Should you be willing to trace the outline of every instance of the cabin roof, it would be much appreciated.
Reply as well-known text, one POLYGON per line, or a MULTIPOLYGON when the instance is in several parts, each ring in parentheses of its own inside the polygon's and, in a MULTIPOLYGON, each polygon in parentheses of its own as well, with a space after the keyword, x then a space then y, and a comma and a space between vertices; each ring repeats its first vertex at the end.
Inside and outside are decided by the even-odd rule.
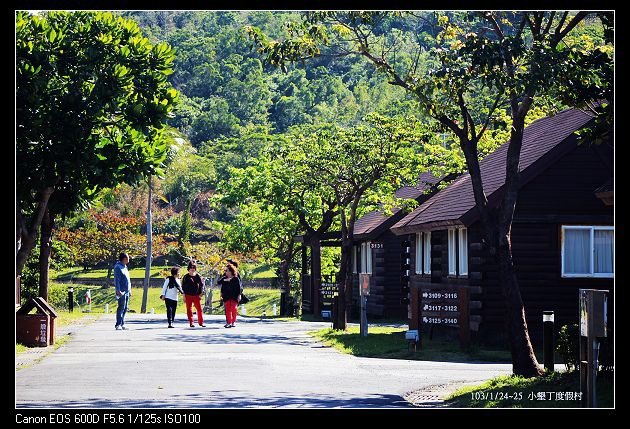
MULTIPOLYGON (((473 194, 470 173, 465 173, 400 220, 391 228, 394 233, 401 234, 434 229, 451 225, 471 225, 478 217, 473 194)), ((578 130, 582 128, 591 120, 592 116, 578 109, 567 109, 555 115, 537 120, 525 128, 520 159, 521 185, 541 172, 549 164, 540 161, 563 142, 567 140, 578 130)), ((496 203, 505 180, 506 158, 509 142, 507 142, 480 161, 480 167, 484 190, 489 202, 496 203)))

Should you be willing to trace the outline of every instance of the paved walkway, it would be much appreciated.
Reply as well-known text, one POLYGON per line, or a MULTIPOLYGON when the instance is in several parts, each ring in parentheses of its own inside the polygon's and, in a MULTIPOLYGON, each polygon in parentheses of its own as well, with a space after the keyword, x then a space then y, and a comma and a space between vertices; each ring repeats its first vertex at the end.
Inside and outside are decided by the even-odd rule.
POLYGON ((167 329, 163 315, 130 314, 127 318, 128 331, 114 331, 114 314, 109 314, 90 324, 76 327, 68 342, 39 362, 15 373, 16 407, 106 407, 142 408, 281 407, 411 407, 404 397, 407 393, 432 386, 463 382, 475 383, 511 371, 510 364, 455 363, 366 358, 357 358, 324 346, 305 332, 331 326, 323 322, 285 322, 241 317, 235 328, 223 329, 224 319, 220 316, 206 316, 206 328, 189 328, 186 320, 179 314, 175 329, 167 329))

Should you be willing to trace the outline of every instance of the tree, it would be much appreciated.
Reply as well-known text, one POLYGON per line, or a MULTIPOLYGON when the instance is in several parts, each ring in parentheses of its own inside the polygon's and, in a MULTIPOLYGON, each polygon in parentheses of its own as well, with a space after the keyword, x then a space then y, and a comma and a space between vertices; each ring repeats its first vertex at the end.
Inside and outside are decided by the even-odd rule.
MULTIPOLYGON (((612 47, 599 44, 567 43, 573 30, 592 13, 544 12, 465 12, 447 15, 436 14, 437 23, 441 30, 434 40, 418 37, 420 25, 404 23, 409 32, 389 31, 388 26, 399 17, 384 12, 309 12, 301 24, 290 24, 294 36, 280 42, 271 40, 256 28, 248 27, 248 32, 268 62, 286 69, 286 63, 319 55, 321 46, 327 46, 338 54, 362 56, 389 76, 391 84, 402 88, 416 97, 422 112, 455 135, 464 154, 484 235, 491 254, 496 255, 500 277, 508 309, 507 322, 514 374, 528 376, 538 375, 542 372, 532 349, 525 318, 525 312, 513 263, 511 244, 511 226, 519 189, 519 164, 525 120, 534 103, 549 95, 582 105, 589 100, 568 98, 576 83, 581 93, 600 101, 612 89, 612 47), (490 206, 485 195, 479 165, 479 142, 487 130, 496 126, 495 116, 504 105, 510 110, 510 139, 506 162, 506 175, 502 200, 495 206, 490 206), (397 61, 400 43, 403 38, 414 46, 411 63, 397 61), (418 65, 427 62, 430 67, 429 73, 418 73, 418 65)), ((407 14, 404 20, 425 21, 430 14, 407 14)), ((608 19, 608 32, 612 28, 609 15, 603 15, 604 22, 608 19)), ((604 102, 601 108, 610 108, 610 103, 604 102)))
POLYGON ((193 260, 197 263, 199 271, 206 278, 220 274, 225 267, 226 258, 230 258, 238 261, 243 259, 241 255, 232 253, 221 246, 217 243, 200 242, 195 244, 185 243, 184 248, 187 255, 186 260, 193 260))
POLYGON ((306 187, 321 188, 334 199, 339 212, 342 245, 340 266, 337 281, 344 297, 340 302, 338 328, 346 330, 348 311, 352 303, 352 253, 354 224, 359 214, 384 206, 387 210, 397 203, 404 204, 393 196, 401 185, 415 183, 422 166, 424 146, 419 141, 419 130, 423 129, 420 123, 409 118, 387 118, 373 113, 363 123, 351 128, 335 126, 323 127, 301 136, 290 147, 297 170, 311 172, 304 177, 306 187))
MULTIPOLYGON (((261 150, 258 158, 252 158, 246 168, 232 170, 230 180, 220 183, 216 202, 229 207, 240 207, 246 211, 250 204, 258 205, 262 212, 258 218, 238 220, 244 228, 236 231, 240 234, 246 234, 254 228, 262 228, 252 235, 243 237, 255 248, 267 238, 278 249, 277 257, 281 260, 281 274, 286 288, 290 291, 289 278, 289 269, 294 252, 294 237, 296 231, 303 232, 307 241, 303 244, 311 246, 312 276, 316 291, 321 283, 320 242, 321 236, 331 228, 338 214, 337 204, 333 196, 319 185, 308 178, 313 174, 307 167, 296 162, 291 141, 301 139, 298 127, 289 134, 270 135, 266 146, 261 150), (279 225, 281 229, 273 229, 279 225)), ((316 302, 314 311, 318 311, 316 302)), ((254 206, 248 210, 256 210, 254 206)))
MULTIPOLYGON (((296 252, 297 244, 294 238, 300 232, 298 219, 295 213, 288 210, 284 206, 277 204, 269 204, 265 201, 247 200, 238 205, 239 212, 234 220, 225 224, 222 242, 230 250, 246 254, 261 253, 267 261, 279 261, 279 271, 282 284, 286 291, 291 291, 290 274, 290 268, 296 252)), ((219 198, 226 202, 229 198, 234 198, 233 188, 227 189, 218 189, 218 192, 227 192, 219 198)))
POLYGON ((159 167, 166 154, 167 146, 162 137, 162 123, 177 100, 177 93, 166 80, 175 54, 165 43, 152 44, 143 36, 138 26, 133 22, 106 12, 52 12, 40 14, 17 12, 16 17, 16 184, 16 270, 19 275, 34 244, 43 219, 45 219, 42 236, 48 241, 55 216, 64 215, 87 205, 101 189, 123 182, 136 183, 141 177, 159 172, 159 167))
POLYGON ((184 210, 181 215, 180 220, 180 224, 178 234, 178 240, 181 248, 185 242, 189 242, 192 229, 192 219, 190 211, 192 202, 192 198, 190 196, 186 202, 184 210))
MULTIPOLYGON (((108 280, 110 277, 113 264, 118 260, 119 253, 124 251, 134 258, 145 254, 146 238, 141 232, 141 228, 146 222, 139 216, 125 216, 113 210, 106 210, 99 212, 91 210, 88 216, 88 225, 73 231, 66 228, 59 228, 55 234, 57 239, 66 243, 72 250, 75 262, 79 263, 86 269, 106 262, 108 266, 108 280)), ((168 244, 162 235, 155 235, 152 242, 153 252, 158 255, 167 253, 168 244)))
MULTIPOLYGON (((393 204, 395 190, 403 183, 408 183, 417 178, 417 168, 420 158, 415 151, 421 148, 417 141, 418 122, 407 118, 387 119, 378 115, 370 115, 362 125, 351 128, 332 126, 299 127, 292 130, 267 151, 267 155, 253 161, 247 169, 233 170, 229 183, 225 182, 218 190, 223 193, 218 201, 229 206, 238 206, 241 210, 236 219, 226 230, 224 239, 236 248, 249 250, 269 248, 274 250, 281 263, 281 274, 285 287, 289 287, 289 267, 295 253, 294 235, 303 231, 307 244, 312 248, 313 276, 320 280, 320 237, 333 225, 341 229, 342 252, 339 283, 349 309, 352 295, 351 257, 354 223, 358 215, 383 203, 393 204)), ((345 330, 346 307, 342 301, 340 327, 345 330)))

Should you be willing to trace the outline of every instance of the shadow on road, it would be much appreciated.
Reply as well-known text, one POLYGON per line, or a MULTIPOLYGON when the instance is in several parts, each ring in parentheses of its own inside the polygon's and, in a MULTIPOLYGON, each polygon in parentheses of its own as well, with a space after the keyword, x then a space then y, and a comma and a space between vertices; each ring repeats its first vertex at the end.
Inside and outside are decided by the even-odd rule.
POLYGON ((158 339, 178 342, 212 344, 279 344, 305 346, 319 345, 311 341, 302 340, 281 335, 247 334, 238 334, 233 331, 222 333, 213 332, 212 335, 196 336, 183 336, 174 334, 170 335, 163 335, 158 339))
MULTIPOLYGON (((127 318, 124 324, 128 327, 140 330, 141 329, 154 329, 162 327, 167 328, 167 323, 166 316, 163 318, 153 318, 149 319, 145 318, 127 318)), ((177 315, 174 324, 177 329, 205 329, 199 327, 197 323, 197 318, 195 314, 193 317, 195 328, 190 328, 189 323, 186 317, 177 315)), ((226 322, 224 319, 211 318, 207 314, 203 321, 207 329, 208 327, 225 329, 224 326, 226 322)), ((239 318, 237 321, 236 326, 242 325, 259 324, 270 324, 274 322, 266 319, 250 318, 239 318)))
POLYGON ((158 319, 131 319, 126 322, 126 326, 132 331, 154 330, 157 340, 191 343, 210 344, 278 344, 304 346, 322 348, 321 344, 308 338, 303 339, 284 335, 280 332, 276 333, 240 333, 239 329, 255 323, 261 323, 256 319, 238 321, 235 328, 224 328, 225 321, 214 319, 204 321, 205 329, 195 324, 194 328, 189 327, 187 319, 175 321, 175 329, 168 329, 165 321, 158 319))
MULTIPOLYGON (((258 397, 244 394, 244 392, 231 390, 211 391, 204 394, 172 395, 166 400, 144 400, 140 399, 128 400, 111 400, 99 398, 92 398, 59 402, 51 402, 47 401, 42 403, 32 402, 25 404, 16 404, 16 408, 275 408, 279 407, 298 408, 304 407, 325 408, 409 408, 414 407, 401 397, 396 395, 372 395, 355 398, 334 398, 320 394, 307 394, 300 396, 279 392, 272 396, 258 397)), ((342 392, 338 396, 351 396, 342 392)))

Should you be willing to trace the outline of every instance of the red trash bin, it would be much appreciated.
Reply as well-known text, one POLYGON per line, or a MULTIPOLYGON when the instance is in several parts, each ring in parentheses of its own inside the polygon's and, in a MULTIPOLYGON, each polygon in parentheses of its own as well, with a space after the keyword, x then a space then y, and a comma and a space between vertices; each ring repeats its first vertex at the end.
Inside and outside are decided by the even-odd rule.
POLYGON ((16 341, 25 345, 33 347, 34 346, 44 347, 54 344, 55 338, 54 320, 57 316, 55 310, 42 297, 38 297, 29 300, 21 307, 16 312, 16 341), (36 314, 29 314, 34 308, 36 309, 36 314))

